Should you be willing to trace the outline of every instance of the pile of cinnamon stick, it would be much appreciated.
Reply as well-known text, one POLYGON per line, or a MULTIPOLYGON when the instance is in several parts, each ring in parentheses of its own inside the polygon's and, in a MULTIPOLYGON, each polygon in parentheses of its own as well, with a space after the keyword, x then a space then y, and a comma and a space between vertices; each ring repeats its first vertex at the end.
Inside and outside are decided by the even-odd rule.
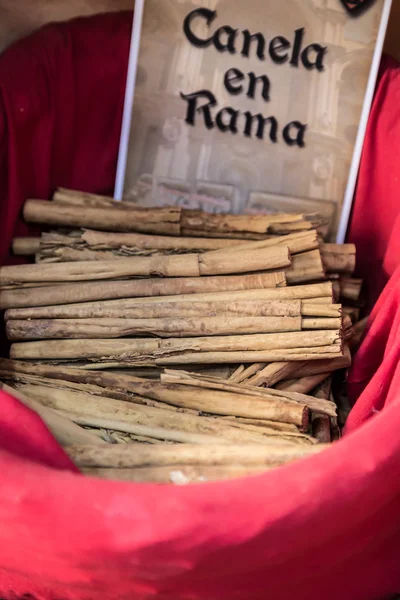
POLYGON ((126 480, 181 483, 226 478, 256 473, 320 451, 340 434, 332 388, 332 374, 349 367, 360 291, 360 282, 351 278, 355 268, 355 246, 323 243, 328 224, 316 215, 280 214, 261 216, 218 215, 175 208, 141 208, 104 197, 59 189, 51 202, 28 200, 23 210, 26 221, 52 227, 39 238, 14 239, 14 253, 35 256, 36 264, 0 268, 0 309, 5 310, 6 332, 12 344, 9 359, 0 360, 0 379, 39 413, 84 473, 126 480), (340 299, 347 297, 352 303, 344 316, 340 299))

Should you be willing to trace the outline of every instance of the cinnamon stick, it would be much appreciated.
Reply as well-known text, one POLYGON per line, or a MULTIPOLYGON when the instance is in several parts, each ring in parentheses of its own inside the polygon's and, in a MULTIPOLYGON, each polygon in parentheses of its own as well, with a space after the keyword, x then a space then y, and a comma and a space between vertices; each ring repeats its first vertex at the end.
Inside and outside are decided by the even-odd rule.
POLYGON ((276 389, 283 391, 291 392, 295 392, 304 394, 308 394, 324 381, 331 376, 329 372, 327 373, 323 373, 301 378, 289 380, 286 380, 277 384, 276 389))
MULTIPOLYGON (((130 405, 125 406, 118 401, 109 402, 107 398, 97 398, 95 403, 90 396, 72 392, 68 397, 73 401, 85 400, 85 410, 81 410, 74 406, 67 409, 60 408, 54 409, 58 415, 82 426, 96 427, 138 435, 145 435, 153 439, 163 441, 172 441, 176 443, 215 444, 233 443, 278 444, 287 438, 265 437, 260 429, 260 435, 255 434, 226 425, 210 417, 196 417, 192 415, 171 413, 166 414, 160 409, 142 410, 142 406, 130 405)), ((56 390, 53 395, 44 388, 29 386, 26 392, 32 395, 45 406, 59 407, 68 406, 67 398, 61 390, 56 390)))
MULTIPOLYGON (((119 255, 112 251, 99 250, 94 251, 84 248, 73 248, 67 247, 55 248, 50 251, 44 248, 42 243, 40 251, 36 256, 35 263, 55 263, 76 262, 93 261, 116 260, 130 256, 133 254, 126 253, 119 255)), ((152 252, 144 255, 152 255, 152 252)), ((143 256, 143 254, 139 254, 139 256, 143 256)))
POLYGON ((332 395, 332 376, 330 373, 329 376, 319 384, 316 387, 313 393, 315 397, 321 400, 334 402, 332 395))
MULTIPOLYGON (((216 302, 198 301, 195 294, 193 303, 185 302, 179 302, 178 296, 176 302, 163 302, 161 299, 158 303, 125 305, 117 306, 111 303, 85 303, 73 305, 60 305, 45 307, 38 307, 31 309, 9 309, 5 315, 5 321, 32 319, 140 319, 180 318, 197 317, 211 317, 228 315, 237 316, 266 317, 301 317, 303 312, 312 313, 309 306, 306 311, 299 300, 288 301, 247 301, 243 300, 227 302, 215 301, 216 302)), ((327 319, 327 322, 333 321, 338 323, 338 319, 327 319)), ((325 312, 331 312, 328 305, 325 312)), ((325 311, 319 311, 317 306, 316 313, 325 311)))
POLYGON ((161 427, 152 427, 124 421, 119 421, 115 418, 109 418, 90 416, 82 416, 82 414, 65 411, 56 411, 60 416, 64 415, 79 425, 94 427, 131 434, 137 436, 144 436, 149 439, 164 442, 173 442, 176 444, 187 444, 202 445, 223 444, 232 443, 230 439, 226 439, 221 436, 172 430, 161 427))
POLYGON ((328 372, 332 373, 333 371, 350 368, 352 361, 350 350, 348 345, 344 343, 343 351, 343 355, 339 357, 329 358, 325 360, 315 361, 312 363, 303 362, 293 366, 292 375, 288 377, 284 379, 290 379, 294 377, 299 378, 306 377, 328 372))
MULTIPOLYGON (((58 414, 70 419, 79 425, 106 429, 143 438, 147 441, 160 443, 167 442, 177 444, 196 444, 207 445, 215 443, 222 444, 229 444, 234 441, 235 435, 230 428, 225 437, 218 437, 207 434, 199 434, 182 431, 170 430, 163 427, 151 427, 114 419, 90 416, 83 416, 77 413, 70 413, 66 411, 57 411, 58 414)), ((276 445, 283 444, 305 446, 314 445, 318 443, 315 439, 300 433, 283 432, 275 430, 270 432, 263 427, 244 425, 240 423, 236 424, 226 423, 239 429, 243 434, 235 441, 241 444, 247 443, 276 445), (250 438, 245 436, 247 430, 254 434, 250 438)), ((220 422, 216 418, 212 420, 220 422)))
POLYGON ((318 440, 320 444, 327 444, 331 443, 332 439, 331 434, 331 421, 329 417, 325 415, 316 415, 312 422, 312 426, 313 436, 318 440))
MULTIPOLYGON (((264 351, 200 352, 196 353, 190 352, 159 358, 150 358, 142 356, 134 357, 106 357, 102 359, 90 358, 83 359, 71 358, 47 358, 43 359, 17 355, 13 356, 19 360, 34 362, 43 362, 53 365, 62 365, 66 367, 78 368, 95 372, 99 370, 117 370, 121 369, 165 367, 185 365, 185 369, 192 365, 198 368, 203 367, 231 365, 243 362, 247 364, 258 362, 272 363, 277 362, 293 362, 301 363, 309 361, 315 362, 335 358, 344 358, 339 344, 317 348, 301 348, 268 350, 264 351)), ((41 342, 25 342, 35 344, 41 342)))
POLYGON ((90 207, 95 208, 108 208, 144 211, 148 209, 138 206, 132 202, 123 200, 121 201, 115 201, 112 197, 99 194, 90 193, 59 187, 54 194, 52 199, 53 203, 57 203, 68 204, 72 206, 90 207))
POLYGON ((292 261, 292 266, 286 270, 286 277, 287 281, 290 285, 321 280, 325 278, 325 274, 319 249, 293 256, 292 261))
POLYGON ((262 351, 245 351, 189 353, 159 358, 155 359, 155 364, 159 366, 198 364, 229 364, 241 362, 249 363, 260 362, 275 362, 294 361, 296 362, 321 360, 336 357, 341 357, 342 353, 339 345, 335 346, 325 346, 318 348, 303 348, 281 349, 262 351))
POLYGON ((293 391, 282 391, 274 389, 256 389, 252 387, 241 384, 235 384, 231 382, 221 381, 215 378, 198 374, 194 374, 184 371, 176 371, 166 370, 160 379, 164 383, 177 383, 184 385, 212 390, 218 390, 232 393, 236 393, 255 398, 261 398, 268 401, 279 398, 292 402, 298 402, 319 413, 326 414, 336 417, 336 408, 333 402, 319 401, 314 397, 293 391))
POLYGON ((302 433, 299 433, 299 429, 295 426, 290 424, 267 421, 268 420, 247 419, 235 417, 215 417, 227 422, 232 426, 235 427, 258 434, 260 433, 274 437, 278 437, 283 441, 285 440, 291 443, 308 444, 314 444, 318 442, 315 439, 302 433), (281 425, 294 427, 294 431, 285 430, 280 428, 281 425))
POLYGON ((303 215, 297 214, 255 215, 212 214, 196 210, 191 210, 183 209, 181 219, 182 233, 189 236, 192 231, 195 236, 198 231, 204 232, 204 234, 213 233, 221 233, 228 234, 233 233, 240 234, 245 233, 266 234, 270 232, 272 226, 277 226, 280 224, 299 223, 303 223, 304 219, 303 215))
POLYGON ((349 316, 353 324, 357 323, 360 319, 361 308, 357 307, 347 306, 343 306, 342 309, 343 316, 349 316))
POLYGON ((229 381, 236 383, 240 383, 245 381, 266 366, 265 363, 257 363, 246 368, 243 364, 229 377, 229 381))
POLYGON ((6 328, 8 339, 12 341, 56 339, 106 339, 148 335, 152 335, 160 337, 187 337, 251 334, 302 331, 302 317, 261 317, 225 316, 220 315, 215 317, 165 318, 148 319, 108 318, 81 319, 11 320, 7 322, 6 328))
MULTIPOLYGON (((291 257, 288 247, 284 246, 276 246, 258 249, 256 252, 251 248, 246 247, 237 252, 236 248, 219 250, 196 255, 198 259, 199 269, 200 276, 209 275, 218 275, 238 273, 244 273, 254 271, 266 271, 276 269, 282 269, 291 265, 291 257)), ((176 256, 176 260, 180 257, 176 256)))
MULTIPOLYGON (((341 356, 341 342, 340 331, 310 331, 268 334, 205 337, 161 340, 151 339, 101 340, 70 340, 18 343, 12 345, 10 356, 16 359, 83 359, 88 358, 102 360, 107 358, 148 362, 154 361, 158 364, 171 364, 170 359, 177 359, 177 365, 183 357, 185 362, 193 352, 193 364, 200 359, 199 353, 205 353, 200 362, 206 360, 208 364, 220 353, 244 354, 265 353, 269 356, 272 350, 280 356, 284 354, 290 362, 292 355, 300 355, 304 352, 304 360, 308 360, 308 355, 314 355, 314 360, 320 355, 329 353, 341 356), (162 361, 166 358, 167 362, 162 361)), ((283 360, 279 358, 253 360, 248 356, 244 359, 237 360, 238 356, 232 356, 232 359, 227 358, 231 363, 240 362, 275 362, 283 360)))
POLYGON ((339 283, 340 285, 340 294, 343 299, 352 301, 353 302, 358 302, 360 299, 363 284, 363 280, 359 279, 347 278, 341 278, 339 283))
MULTIPOLYGON (((337 423, 337 417, 328 417, 325 415, 320 415, 314 414, 312 417, 312 428, 313 434, 320 444, 324 444, 331 443, 332 439, 332 433, 333 431, 337 440, 340 436, 340 430, 337 423)), ((331 391, 332 383, 332 377, 328 377, 325 381, 320 384, 314 393, 315 397, 322 400, 328 400, 333 399, 331 391)))
POLYGON ((338 329, 342 326, 342 322, 341 318, 331 318, 328 317, 324 318, 303 318, 301 322, 301 328, 304 330, 315 330, 334 329, 338 329))
POLYGON ((80 239, 85 245, 91 249, 112 249, 117 250, 121 248, 136 248, 140 250, 175 251, 173 252, 183 251, 187 252, 200 251, 208 251, 231 247, 234 245, 246 245, 248 242, 241 240, 233 241, 226 239, 188 238, 182 237, 160 236, 129 233, 101 232, 96 231, 86 230, 81 233, 80 239))
MULTIPOLYGON (((193 227, 201 227, 200 235, 211 236, 220 231, 223 236, 233 235, 248 237, 259 235, 264 235, 255 233, 259 228, 263 229, 262 224, 270 225, 271 232, 280 234, 325 226, 325 222, 320 217, 316 219, 311 216, 295 214, 257 215, 227 215, 211 214, 196 210, 182 210, 182 231, 184 235, 184 228, 188 227, 189 235, 193 232, 193 227)), ((116 203, 112 198, 94 194, 83 193, 78 191, 59 188, 53 198, 55 204, 59 203, 82 207, 88 206, 98 208, 114 208, 136 210, 147 210, 129 202, 124 201, 116 203)))
POLYGON ((290 223, 278 223, 270 225, 268 229, 268 232, 275 235, 286 235, 296 231, 300 231, 311 230, 314 225, 306 220, 290 223))
POLYGON ((91 206, 51 202, 40 200, 29 200, 24 204, 23 215, 26 222, 65 227, 85 227, 107 231, 133 231, 169 235, 180 235, 180 224, 181 212, 179 208, 172 207, 143 209, 133 208, 120 208, 117 203, 109 207, 97 206, 91 206))
POLYGON ((247 379, 246 383, 247 385, 257 387, 264 386, 269 388, 275 385, 281 380, 290 378, 297 369, 298 367, 296 362, 277 362, 275 363, 267 364, 262 368, 253 376, 247 379))
MULTIPOLYGON (((274 238, 279 236, 272 234, 249 232, 234 232, 230 231, 226 233, 219 231, 216 232, 192 229, 181 228, 181 235, 184 237, 194 237, 199 238, 203 237, 209 239, 228 239, 232 241, 263 241, 274 238)), ((293 232, 287 232, 287 234, 291 234, 293 232)))
POLYGON ((310 377, 321 374, 330 373, 336 370, 347 368, 351 366, 351 354, 348 345, 344 345, 343 356, 332 358, 328 358, 324 360, 316 360, 310 363, 304 362, 293 362, 273 363, 265 366, 264 369, 259 370, 254 376, 246 380, 247 385, 259 386, 264 385, 268 387, 274 386, 281 381, 297 378, 310 377))
POLYGON ((171 467, 175 465, 219 466, 242 465, 255 465, 267 467, 276 466, 307 456, 316 454, 322 451, 321 447, 294 447, 290 445, 271 446, 253 445, 234 446, 230 445, 216 445, 202 446, 184 445, 163 447, 127 446, 105 446, 100 449, 89 445, 85 445, 71 447, 67 450, 70 457, 79 468, 127 468, 163 466, 171 467))
POLYGON ((14 255, 19 256, 34 256, 40 249, 40 238, 34 237, 19 237, 13 239, 12 246, 12 251, 14 255))
POLYGON ((206 275, 218 275, 284 268, 292 264, 287 247, 279 247, 260 250, 256 253, 246 250, 239 253, 234 253, 230 250, 220 250, 198 254, 192 254, 167 256, 122 258, 117 261, 85 261, 78 263, 66 263, 61 270, 57 264, 45 264, 8 266, 0 268, 0 285, 42 282, 70 282, 96 280, 106 280, 130 277, 160 275, 166 277, 198 277, 206 275))
MULTIPOLYGON (((83 416, 113 420, 125 420, 130 423, 161 427, 169 429, 199 433, 221 432, 222 437, 230 434, 230 439, 258 439, 256 434, 224 424, 210 417, 203 417, 155 408, 87 394, 40 386, 28 385, 23 388, 25 393, 42 402, 51 408, 83 416)), ((184 386, 158 385, 156 390, 150 391, 146 389, 147 382, 132 382, 143 393, 155 395, 176 406, 200 407, 201 412, 219 415, 233 415, 281 421, 295 424, 304 428, 308 422, 308 410, 306 406, 295 402, 249 398, 237 394, 220 392, 206 393, 202 389, 194 390, 194 394, 184 386)), ((266 443, 268 436, 263 435, 261 428, 258 441, 266 443)), ((271 443, 276 443, 276 436, 272 436, 271 443)))
POLYGON ((308 301, 302 301, 301 314, 305 317, 326 317, 340 319, 342 315, 342 308, 340 304, 315 304, 315 299, 308 301))
POLYGON ((271 239, 255 242, 241 240, 155 236, 140 234, 108 233, 87 230, 77 234, 75 233, 65 236, 58 234, 43 234, 40 246, 40 260, 52 262, 62 262, 86 260, 118 259, 122 257, 135 255, 148 256, 160 254, 199 252, 229 248, 237 250, 246 249, 254 251, 269 247, 284 246, 288 247, 291 254, 295 254, 318 248, 318 238, 315 230, 302 232, 284 236, 275 236, 271 239))
POLYGON ((266 420, 233 417, 227 416, 229 417, 219 417, 224 421, 229 421, 230 424, 236 426, 245 424, 246 425, 251 425, 264 428, 271 430, 279 431, 283 433, 288 433, 298 435, 299 430, 295 425, 286 423, 278 422, 274 422, 266 420))
POLYGON ((353 274, 356 266, 356 248, 354 244, 321 244, 321 254, 324 267, 327 273, 353 274))
MULTIPOLYGON (((286 286, 285 272, 275 272, 252 275, 183 278, 147 279, 122 281, 97 281, 54 285, 50 284, 45 287, 29 287, 28 289, 0 290, 0 309, 56 305, 105 300, 152 297, 199 294, 200 293, 226 292, 263 289, 286 286)), ((287 297, 292 298, 297 296, 292 292, 287 297)), ((332 287, 329 283, 330 289, 332 295, 332 287)), ((310 294, 317 294, 310 290, 310 294)))
POLYGON ((243 365, 241 365, 232 373, 231 374, 228 378, 229 381, 236 381, 236 379, 240 377, 240 376, 243 372, 245 370, 245 366, 243 365))
MULTIPOLYGON (((207 301, 212 302, 241 301, 239 300, 252 301, 287 300, 303 300, 303 306, 308 303, 314 305, 318 299, 317 303, 326 306, 332 304, 332 296, 333 290, 331 281, 309 285, 272 288, 248 288, 236 290, 219 292, 214 290, 210 292, 198 293, 194 296, 189 293, 181 293, 168 296, 163 294, 162 302, 186 302, 207 301)), ((153 294, 145 297, 113 300, 111 306, 121 306, 126 307, 138 304, 159 303, 160 299, 153 294)), ((195 280, 206 281, 211 278, 194 278, 195 280)))

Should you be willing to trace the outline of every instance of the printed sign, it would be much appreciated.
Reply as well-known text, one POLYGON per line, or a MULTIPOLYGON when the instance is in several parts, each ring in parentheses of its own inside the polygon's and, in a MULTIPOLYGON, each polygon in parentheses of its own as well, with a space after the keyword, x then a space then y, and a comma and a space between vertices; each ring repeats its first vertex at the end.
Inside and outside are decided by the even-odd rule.
POLYGON ((336 230, 347 182, 385 0, 225 0, 145 0, 125 182, 125 196, 141 205, 172 204, 218 212, 262 212, 291 211, 317 212, 332 219, 332 232, 336 230))

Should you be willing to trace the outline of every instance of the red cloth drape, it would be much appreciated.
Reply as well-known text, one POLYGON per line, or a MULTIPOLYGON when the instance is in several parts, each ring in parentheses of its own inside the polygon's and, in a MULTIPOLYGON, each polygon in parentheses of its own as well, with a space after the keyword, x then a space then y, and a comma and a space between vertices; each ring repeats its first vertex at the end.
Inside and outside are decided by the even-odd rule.
POLYGON ((392 404, 400 404, 400 267, 398 267, 374 308, 368 323, 368 333, 356 357, 349 376, 348 388, 351 399, 356 403, 347 422, 347 432, 353 431, 373 416, 392 404))
MULTIPOLYGON (((369 332, 351 373, 351 391, 362 394, 348 423, 348 435, 323 454, 251 479, 183 488, 169 488, 98 481, 80 476, 36 415, 6 394, 0 394, 0 599, 33 598, 40 600, 141 600, 152 598, 167 600, 261 600, 270 599, 380 600, 400 590, 400 422, 399 373, 400 273, 396 273, 372 316, 369 332)), ((5 258, 23 200, 29 196, 48 197, 58 185, 103 192, 113 189, 129 41, 131 14, 123 13, 50 26, 8 51, 0 60, 1 202, 1 261, 5 258)), ((396 239, 385 257, 386 242, 396 215, 396 172, 395 147, 390 156, 386 145, 400 129, 396 101, 398 69, 390 64, 383 72, 367 137, 350 236, 368 253, 361 256, 359 269, 374 283, 376 275, 366 266, 384 264, 389 276, 398 261, 396 239), (366 221, 373 213, 376 230, 366 221), (384 217, 387 205, 391 218, 384 217)))
POLYGON ((357 274, 367 282, 369 305, 373 306, 379 295, 400 262, 400 169, 399 162, 400 140, 400 67, 398 62, 387 56, 382 59, 379 80, 367 130, 353 212, 347 239, 357 245, 357 274))
POLYGON ((115 179, 129 51, 132 16, 131 11, 76 19, 64 24, 52 24, 11 47, 0 58, 0 221, 2 229, 0 239, 0 265, 5 263, 13 234, 24 235, 30 230, 18 219, 23 203, 29 197, 45 199, 50 197, 58 186, 92 192, 112 193, 115 179))
POLYGON ((400 166, 398 154, 400 147, 400 109, 398 101, 400 94, 400 64, 388 56, 382 60, 379 80, 369 120, 360 168, 359 178, 348 239, 357 245, 357 274, 365 279, 368 285, 368 302, 370 307, 375 304, 368 324, 368 334, 355 360, 349 378, 348 386, 350 397, 356 404, 347 423, 347 432, 352 431, 389 405, 396 402, 400 392, 400 293, 400 166), (386 284, 386 289, 376 304, 376 300, 386 284))
MULTIPOLYGON (((112 193, 114 185, 121 127, 130 42, 132 12, 122 12, 72 20, 68 23, 49 25, 8 49, 0 59, 0 264, 18 263, 26 261, 11 256, 9 250, 13 236, 37 234, 40 229, 25 224, 20 217, 23 204, 27 198, 49 199, 58 186, 91 192, 112 193)), ((8 343, 1 327, 0 332, 0 346, 3 354, 7 353, 8 343)))
MULTIPOLYGON (((182 488, 170 488, 99 481, 64 471, 65 460, 60 458, 58 469, 43 465, 30 442, 22 445, 18 456, 2 444, 0 455, 0 597, 8 600, 29 593, 41 600, 96 600, 142 600, 151 598, 175 600, 261 600, 270 599, 380 600, 400 589, 399 559, 400 555, 400 438, 399 434, 400 405, 397 401, 371 421, 322 454, 260 476, 243 480, 182 488)), ((14 417, 14 402, 1 395, 2 412, 19 429, 14 417)))

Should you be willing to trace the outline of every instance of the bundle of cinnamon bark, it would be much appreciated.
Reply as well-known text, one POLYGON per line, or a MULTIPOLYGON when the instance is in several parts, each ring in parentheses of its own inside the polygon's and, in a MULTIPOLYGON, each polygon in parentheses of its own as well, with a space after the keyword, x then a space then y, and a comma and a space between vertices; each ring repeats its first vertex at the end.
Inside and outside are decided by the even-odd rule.
POLYGON ((14 240, 13 249, 19 255, 35 255, 35 264, 0 268, 0 308, 5 311, 6 331, 11 344, 10 359, 0 361, 0 379, 39 413, 85 473, 128 480, 181 483, 218 479, 256 473, 317 452, 340 435, 336 406, 332 394, 332 375, 349 367, 360 283, 352 278, 355 267, 355 246, 323 243, 328 223, 316 215, 280 214, 261 216, 219 215, 174 208, 141 208, 104 197, 59 189, 51 202, 28 200, 23 208, 26 221, 52 228, 39 238, 14 240), (348 297, 352 303, 345 315, 340 299, 348 297))
POLYGON ((85 473, 116 479, 162 483, 182 483, 213 480, 258 473, 319 452, 331 441, 331 430, 337 437, 336 404, 327 398, 329 381, 312 396, 291 391, 243 386, 205 372, 165 371, 158 380, 150 380, 119 372, 78 369, 2 359, 0 363, 0 379, 4 382, 3 389, 17 395, 25 404, 39 413, 58 440, 85 473), (119 442, 127 444, 126 448, 117 450, 114 445, 119 442), (126 438, 114 437, 118 433, 126 438), (148 446, 142 450, 140 444, 148 446))

